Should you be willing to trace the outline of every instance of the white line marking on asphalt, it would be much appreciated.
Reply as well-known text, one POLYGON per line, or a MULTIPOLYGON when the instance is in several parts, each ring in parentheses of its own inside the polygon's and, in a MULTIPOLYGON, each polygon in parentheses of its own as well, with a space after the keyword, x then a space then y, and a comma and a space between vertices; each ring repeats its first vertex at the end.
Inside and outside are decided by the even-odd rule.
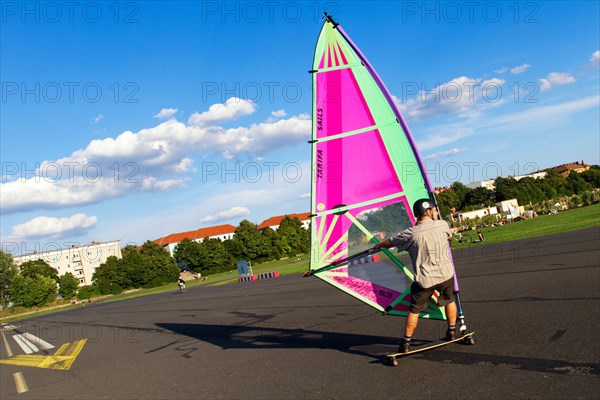
POLYGON ((40 347, 43 350, 47 350, 55 347, 51 344, 29 333, 23 333, 25 334, 15 335, 13 337, 17 343, 27 355, 33 353, 40 351, 40 347))

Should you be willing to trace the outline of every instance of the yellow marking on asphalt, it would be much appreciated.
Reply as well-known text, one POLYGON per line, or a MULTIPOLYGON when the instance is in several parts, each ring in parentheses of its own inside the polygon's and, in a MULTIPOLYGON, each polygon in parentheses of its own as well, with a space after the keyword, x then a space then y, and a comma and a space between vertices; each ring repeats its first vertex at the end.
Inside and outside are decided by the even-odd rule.
POLYGON ((54 354, 49 356, 43 355, 19 355, 15 357, 4 360, 0 360, 0 363, 14 365, 40 368, 62 370, 69 370, 86 343, 87 339, 83 339, 75 342, 63 344, 54 354))
POLYGON ((16 385, 17 393, 20 394, 28 391, 29 390, 24 378, 23 374, 21 372, 13 373, 13 377, 16 385))
POLYGON ((2 338, 2 342, 3 340, 4 344, 7 354, 8 357, 12 357, 13 355, 12 351, 9 344, 5 334, 3 329, 2 331, 0 331, 2 338))

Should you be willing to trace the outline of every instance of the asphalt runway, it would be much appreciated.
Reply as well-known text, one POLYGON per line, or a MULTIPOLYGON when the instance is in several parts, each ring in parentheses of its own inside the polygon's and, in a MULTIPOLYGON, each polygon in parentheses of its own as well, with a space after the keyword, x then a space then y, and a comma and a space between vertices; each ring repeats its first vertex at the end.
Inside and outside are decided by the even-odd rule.
MULTIPOLYGON (((3 325, 0 358, 13 364, 0 364, 0 397, 4 399, 316 399, 465 398, 488 399, 525 398, 529 399, 600 398, 600 226, 578 232, 466 249, 454 252, 467 324, 476 331, 474 346, 455 344, 400 359, 399 367, 386 366, 384 354, 395 350, 403 331, 404 318, 385 316, 317 279, 294 276, 215 287, 192 287, 185 293, 171 292, 119 302, 91 304, 82 308, 3 325), (32 343, 40 350, 27 355, 18 341, 32 343)), ((445 332, 445 322, 421 320, 414 338, 436 340, 445 332)))

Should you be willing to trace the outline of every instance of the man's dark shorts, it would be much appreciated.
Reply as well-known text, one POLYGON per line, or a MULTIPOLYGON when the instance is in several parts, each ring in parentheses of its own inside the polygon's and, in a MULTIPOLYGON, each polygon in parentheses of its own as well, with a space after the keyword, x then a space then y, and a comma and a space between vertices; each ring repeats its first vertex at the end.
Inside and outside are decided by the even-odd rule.
POLYGON ((420 314, 426 306, 429 299, 437 289, 440 294, 437 300, 438 306, 445 306, 455 301, 453 289, 454 282, 452 277, 450 279, 446 281, 429 288, 423 288, 415 281, 411 286, 411 294, 410 311, 411 313, 420 314))

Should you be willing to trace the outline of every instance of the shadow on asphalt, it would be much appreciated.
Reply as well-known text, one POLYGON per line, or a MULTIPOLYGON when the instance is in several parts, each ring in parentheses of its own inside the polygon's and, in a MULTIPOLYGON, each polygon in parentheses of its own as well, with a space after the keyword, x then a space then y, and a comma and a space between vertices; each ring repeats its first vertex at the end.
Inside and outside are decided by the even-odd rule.
MULTIPOLYGON (((224 349, 329 349, 370 358, 372 363, 384 363, 386 353, 394 352, 398 343, 398 338, 291 328, 242 325, 225 325, 158 323, 159 328, 215 345, 224 349)), ((411 358, 437 362, 476 366, 493 365, 509 369, 571 375, 585 375, 600 376, 600 365, 596 363, 573 363, 560 360, 475 353, 471 351, 459 351, 458 347, 477 349, 458 343, 439 349, 413 355, 411 358)), ((146 352, 150 353, 163 350, 171 346, 167 345, 146 352)), ((171 343, 172 345, 181 344, 189 339, 171 343)))
POLYGON ((396 351, 399 339, 395 337, 388 337, 301 329, 289 327, 237 325, 180 324, 176 323, 157 323, 158 328, 167 330, 218 346, 225 349, 329 349, 376 359, 380 362, 382 355, 386 352, 396 351))

